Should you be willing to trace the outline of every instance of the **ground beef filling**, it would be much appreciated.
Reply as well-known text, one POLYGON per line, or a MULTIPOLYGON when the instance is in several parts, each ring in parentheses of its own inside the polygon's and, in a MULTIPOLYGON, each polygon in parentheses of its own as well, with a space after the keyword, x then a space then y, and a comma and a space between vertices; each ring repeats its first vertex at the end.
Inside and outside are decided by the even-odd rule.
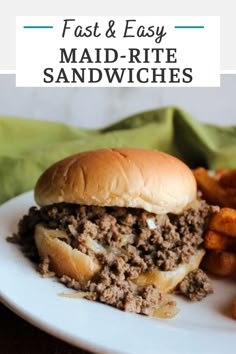
MULTIPOLYGON (((155 286, 138 287, 131 281, 144 272, 159 269, 163 271, 175 270, 180 263, 187 263, 189 259, 203 244, 203 233, 209 216, 217 210, 202 201, 198 203, 196 207, 188 209, 179 215, 170 214, 159 216, 140 209, 113 207, 98 207, 61 203, 43 207, 39 209, 32 207, 19 223, 19 231, 17 237, 29 255, 37 258, 33 237, 35 224, 40 223, 49 228, 66 231, 68 236, 65 242, 84 253, 97 258, 102 266, 102 271, 82 289, 76 281, 65 276, 60 280, 70 287, 89 292, 91 298, 117 307, 124 310, 151 315, 158 306, 166 301, 155 286)), ((183 293, 187 295, 194 293, 195 286, 184 286, 183 293)), ((44 260, 41 266, 41 272, 47 275, 48 260, 44 260)), ((206 296, 207 292, 199 292, 198 299, 206 296)))
POLYGON ((187 275, 179 285, 179 289, 181 293, 187 296, 190 300, 195 301, 201 300, 203 298, 209 294, 213 292, 213 289, 209 279, 205 273, 200 269, 196 269, 198 270, 193 271, 187 275))

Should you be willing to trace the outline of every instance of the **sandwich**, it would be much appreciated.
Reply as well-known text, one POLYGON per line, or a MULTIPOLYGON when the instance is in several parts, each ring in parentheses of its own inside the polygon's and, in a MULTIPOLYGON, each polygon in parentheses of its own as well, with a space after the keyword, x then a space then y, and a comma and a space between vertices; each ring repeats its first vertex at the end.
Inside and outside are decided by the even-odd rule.
POLYGON ((199 300, 213 291, 208 277, 198 268, 205 252, 203 246, 205 229, 209 218, 216 210, 205 202, 197 199, 196 181, 191 170, 179 159, 160 151, 134 148, 116 148, 114 149, 101 149, 79 153, 64 159, 50 166, 40 177, 35 187, 34 194, 38 207, 31 207, 28 213, 20 221, 16 238, 26 252, 38 262, 41 274, 45 276, 54 275, 64 284, 80 292, 86 298, 105 303, 123 310, 148 315, 158 315, 170 318, 176 311, 175 303, 169 294, 175 292, 182 292, 192 300, 199 300))

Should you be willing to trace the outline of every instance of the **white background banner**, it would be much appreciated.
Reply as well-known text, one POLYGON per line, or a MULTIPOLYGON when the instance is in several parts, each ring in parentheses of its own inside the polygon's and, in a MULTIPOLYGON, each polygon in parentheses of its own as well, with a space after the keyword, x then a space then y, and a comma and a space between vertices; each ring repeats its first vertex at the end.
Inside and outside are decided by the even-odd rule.
POLYGON ((216 16, 182 16, 155 17, 149 16, 144 17, 126 16, 92 16, 30 17, 16 17, 16 86, 64 87, 75 86, 91 87, 110 86, 140 86, 144 87, 167 86, 220 86, 220 18, 216 16))

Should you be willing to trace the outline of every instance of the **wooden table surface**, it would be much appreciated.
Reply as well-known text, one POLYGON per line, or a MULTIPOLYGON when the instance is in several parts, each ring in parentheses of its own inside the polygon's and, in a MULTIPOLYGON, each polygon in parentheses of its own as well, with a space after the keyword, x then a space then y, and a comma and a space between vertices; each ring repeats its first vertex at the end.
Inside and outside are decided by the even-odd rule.
POLYGON ((0 353, 3 354, 89 354, 88 352, 81 349, 76 348, 64 342, 49 335, 34 327, 13 313, 0 303, 0 353))

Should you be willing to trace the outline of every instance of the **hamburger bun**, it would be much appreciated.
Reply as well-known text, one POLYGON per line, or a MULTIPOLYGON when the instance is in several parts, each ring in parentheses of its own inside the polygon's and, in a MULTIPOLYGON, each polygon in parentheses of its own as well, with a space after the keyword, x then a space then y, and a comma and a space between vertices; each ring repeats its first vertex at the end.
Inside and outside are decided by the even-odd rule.
POLYGON ((35 200, 41 206, 62 202, 101 206, 111 206, 141 208, 147 211, 158 214, 173 213, 179 213, 196 199, 196 184, 195 179, 191 171, 183 162, 176 158, 160 151, 134 148, 117 148, 115 149, 102 149, 84 152, 71 156, 56 163, 50 167, 42 174, 37 183, 35 190, 35 200))

